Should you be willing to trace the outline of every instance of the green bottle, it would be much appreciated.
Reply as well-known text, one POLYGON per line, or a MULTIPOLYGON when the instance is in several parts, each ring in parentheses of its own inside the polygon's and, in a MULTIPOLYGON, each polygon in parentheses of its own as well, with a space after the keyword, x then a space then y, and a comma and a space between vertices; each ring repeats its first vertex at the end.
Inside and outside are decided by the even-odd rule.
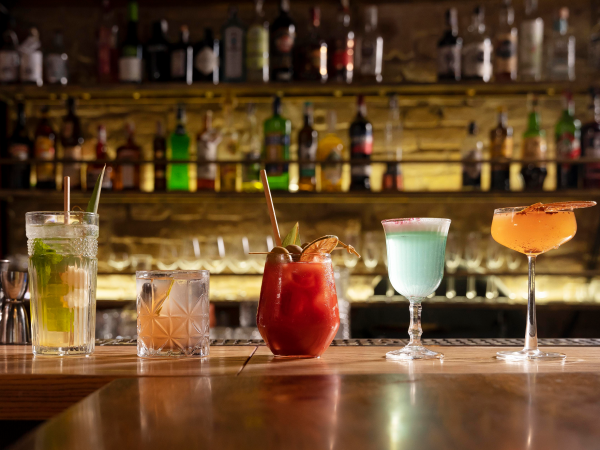
POLYGON ((531 190, 542 190, 547 173, 546 162, 539 162, 546 159, 547 155, 546 134, 541 125, 541 119, 538 110, 538 102, 537 98, 533 98, 528 119, 528 126, 523 135, 522 144, 522 158, 525 162, 522 165, 521 173, 526 191, 531 190))
MULTIPOLYGON (((574 102, 571 92, 565 92, 563 97, 564 101, 564 110, 555 127, 556 157, 560 159, 564 159, 575 160, 580 158, 581 154, 580 140, 581 136, 581 124, 579 120, 574 117, 574 102)), ((567 164, 557 164, 557 189, 578 189, 578 174, 579 166, 567 164)))
MULTIPOLYGON (((185 107, 179 104, 177 112, 177 127, 171 135, 169 141, 168 161, 185 161, 190 159, 190 138, 185 129, 186 118, 185 107)), ((167 176, 167 190, 172 191, 178 190, 181 191, 190 191, 189 164, 169 164, 167 176)))
POLYGON ((273 116, 264 121, 264 140, 263 157, 269 185, 272 190, 288 190, 289 188, 289 156, 289 151, 291 132, 291 121, 281 116, 281 99, 275 96, 273 104, 273 116), (271 161, 283 161, 283 163, 268 163, 271 161))

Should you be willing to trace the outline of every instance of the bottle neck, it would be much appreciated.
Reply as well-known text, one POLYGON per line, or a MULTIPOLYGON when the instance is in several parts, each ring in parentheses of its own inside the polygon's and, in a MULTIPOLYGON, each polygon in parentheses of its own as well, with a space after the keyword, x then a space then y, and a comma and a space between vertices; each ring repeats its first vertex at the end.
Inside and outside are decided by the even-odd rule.
POLYGON ((498 114, 498 126, 502 128, 507 128, 507 114, 503 112, 502 112, 498 114))
POLYGON ((289 0, 280 0, 279 7, 280 14, 285 14, 286 16, 289 12, 289 0))
POLYGON ((554 26, 554 30, 560 34, 560 35, 564 35, 567 33, 568 27, 568 21, 565 19, 559 19, 555 21, 554 26))
POLYGON ((528 130, 533 131, 539 131, 541 126, 541 122, 539 113, 535 109, 530 112, 528 120, 528 130))
POLYGON ((305 112, 304 115, 304 126, 307 126, 312 127, 314 123, 314 121, 313 114, 310 112, 305 112))

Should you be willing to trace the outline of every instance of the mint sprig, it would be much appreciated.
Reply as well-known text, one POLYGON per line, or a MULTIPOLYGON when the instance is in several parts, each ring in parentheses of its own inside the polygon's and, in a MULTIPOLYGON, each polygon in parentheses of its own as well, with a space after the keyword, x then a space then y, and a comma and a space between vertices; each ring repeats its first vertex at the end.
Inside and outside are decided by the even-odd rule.
POLYGON ((31 262, 37 274, 39 286, 46 286, 49 280, 51 271, 51 266, 57 264, 62 261, 63 257, 62 255, 57 254, 57 252, 49 246, 43 243, 42 239, 36 238, 33 242, 34 247, 32 256, 31 257, 31 262))

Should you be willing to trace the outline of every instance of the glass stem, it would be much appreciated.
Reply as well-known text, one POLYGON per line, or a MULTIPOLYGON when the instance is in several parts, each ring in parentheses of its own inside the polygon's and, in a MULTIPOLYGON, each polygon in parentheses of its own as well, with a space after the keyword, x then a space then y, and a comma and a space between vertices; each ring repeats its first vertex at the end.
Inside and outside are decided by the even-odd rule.
POLYGON ((410 341, 408 346, 415 347, 422 347, 421 338, 422 333, 421 320, 421 312, 422 310, 421 299, 410 299, 410 324, 409 331, 410 341))
POLYGON ((536 256, 528 256, 529 277, 528 284, 528 296, 527 317, 527 321, 524 350, 537 350, 538 347, 536 316, 535 295, 535 268, 536 256))

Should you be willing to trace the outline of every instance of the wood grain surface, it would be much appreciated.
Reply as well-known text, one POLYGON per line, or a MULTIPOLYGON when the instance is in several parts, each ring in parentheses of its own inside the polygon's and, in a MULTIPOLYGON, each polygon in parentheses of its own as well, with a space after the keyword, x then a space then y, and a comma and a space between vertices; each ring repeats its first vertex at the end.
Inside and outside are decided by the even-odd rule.
POLYGON ((553 373, 411 374, 222 377, 142 378, 117 380, 46 423, 17 443, 14 450, 73 449, 105 450, 120 449, 287 449, 345 449, 434 449, 513 450, 520 449, 561 450, 596 449, 600 444, 600 428, 597 423, 600 412, 600 373, 553 373))

